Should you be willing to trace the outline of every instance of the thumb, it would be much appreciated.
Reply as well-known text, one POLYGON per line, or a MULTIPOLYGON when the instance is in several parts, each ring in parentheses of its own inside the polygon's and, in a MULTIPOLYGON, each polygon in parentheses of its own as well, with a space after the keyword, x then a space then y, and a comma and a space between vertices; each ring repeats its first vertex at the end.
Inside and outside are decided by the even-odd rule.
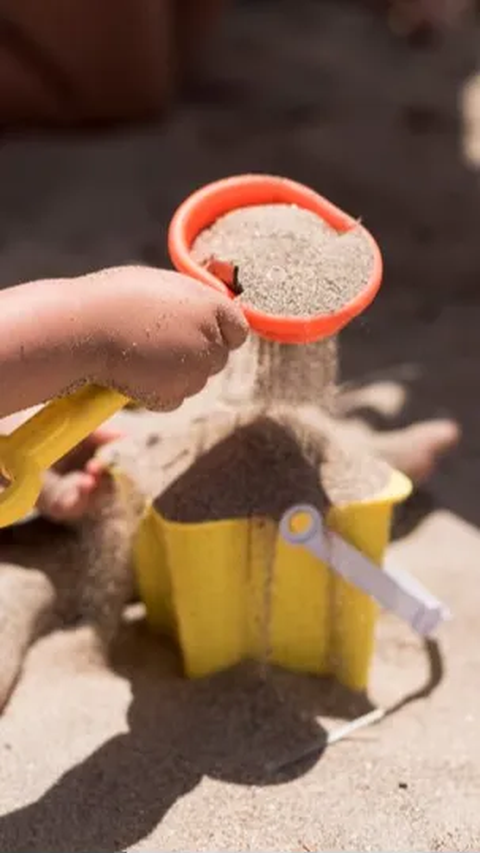
POLYGON ((216 313, 217 322, 223 339, 227 347, 232 350, 239 348, 245 341, 247 337, 249 329, 248 324, 242 311, 238 304, 226 297, 221 297, 218 302, 216 313))

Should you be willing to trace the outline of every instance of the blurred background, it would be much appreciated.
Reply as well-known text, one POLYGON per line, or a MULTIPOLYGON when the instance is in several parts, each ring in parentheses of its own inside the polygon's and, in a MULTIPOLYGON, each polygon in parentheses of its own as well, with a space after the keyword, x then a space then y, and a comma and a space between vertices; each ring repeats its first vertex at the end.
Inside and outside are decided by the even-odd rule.
POLYGON ((255 0, 104 0, 44 0, 40 7, 31 0, 1 0, 0 11, 0 286, 34 278, 75 274, 103 266, 138 261, 155 265, 166 265, 165 232, 176 205, 195 188, 213 179, 245 171, 270 171, 302 181, 364 221, 381 245, 386 267, 384 287, 374 307, 341 336, 343 380, 367 384, 388 378, 402 389, 398 404, 388 412, 364 411, 382 429, 417 418, 450 415, 461 421, 464 436, 460 453, 446 462, 432 486, 436 502, 476 525, 480 520, 477 486, 480 479, 480 186, 480 28, 475 7, 466 0, 255 0))

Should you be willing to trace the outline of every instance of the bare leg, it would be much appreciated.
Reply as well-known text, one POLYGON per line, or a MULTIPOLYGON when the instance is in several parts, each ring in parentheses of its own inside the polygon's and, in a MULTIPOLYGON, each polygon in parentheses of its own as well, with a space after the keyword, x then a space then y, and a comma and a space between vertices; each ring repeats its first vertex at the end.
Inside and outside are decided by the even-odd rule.
POLYGON ((29 647, 53 618, 55 595, 54 587, 49 580, 42 572, 15 565, 0 564, 0 711, 4 707, 20 674, 29 647))

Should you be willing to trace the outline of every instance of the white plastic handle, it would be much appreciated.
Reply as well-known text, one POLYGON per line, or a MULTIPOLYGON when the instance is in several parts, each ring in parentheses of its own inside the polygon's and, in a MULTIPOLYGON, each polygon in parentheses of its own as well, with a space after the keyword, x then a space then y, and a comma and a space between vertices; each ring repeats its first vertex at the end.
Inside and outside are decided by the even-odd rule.
POLYGON ((339 575, 368 594, 383 608, 394 613, 410 625, 415 632, 423 636, 428 636, 434 632, 440 623, 451 617, 448 609, 417 581, 387 561, 382 570, 357 549, 352 546, 334 532, 325 528, 321 515, 315 507, 307 504, 299 504, 292 507, 284 513, 280 523, 280 533, 284 539, 292 545, 303 546, 320 560, 326 563, 339 575))

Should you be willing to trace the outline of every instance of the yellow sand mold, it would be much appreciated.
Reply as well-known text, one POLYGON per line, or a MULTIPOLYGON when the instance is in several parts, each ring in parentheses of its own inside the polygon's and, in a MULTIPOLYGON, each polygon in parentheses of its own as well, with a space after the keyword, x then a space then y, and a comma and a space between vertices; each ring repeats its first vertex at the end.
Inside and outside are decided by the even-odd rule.
MULTIPOLYGON (((261 660, 268 646, 270 662, 292 670, 321 675, 332 675, 349 688, 360 691, 366 689, 373 648, 377 606, 369 596, 337 575, 305 549, 290 545, 277 535, 277 526, 270 520, 258 518, 189 524, 167 521, 150 507, 137 534, 135 556, 140 592, 146 605, 149 622, 155 630, 175 637, 180 645, 188 677, 200 677, 231 666, 247 658, 261 660)), ((389 539, 393 507, 407 497, 411 490, 411 483, 400 472, 393 472, 388 487, 373 499, 329 509, 327 525, 381 567, 389 539)))

